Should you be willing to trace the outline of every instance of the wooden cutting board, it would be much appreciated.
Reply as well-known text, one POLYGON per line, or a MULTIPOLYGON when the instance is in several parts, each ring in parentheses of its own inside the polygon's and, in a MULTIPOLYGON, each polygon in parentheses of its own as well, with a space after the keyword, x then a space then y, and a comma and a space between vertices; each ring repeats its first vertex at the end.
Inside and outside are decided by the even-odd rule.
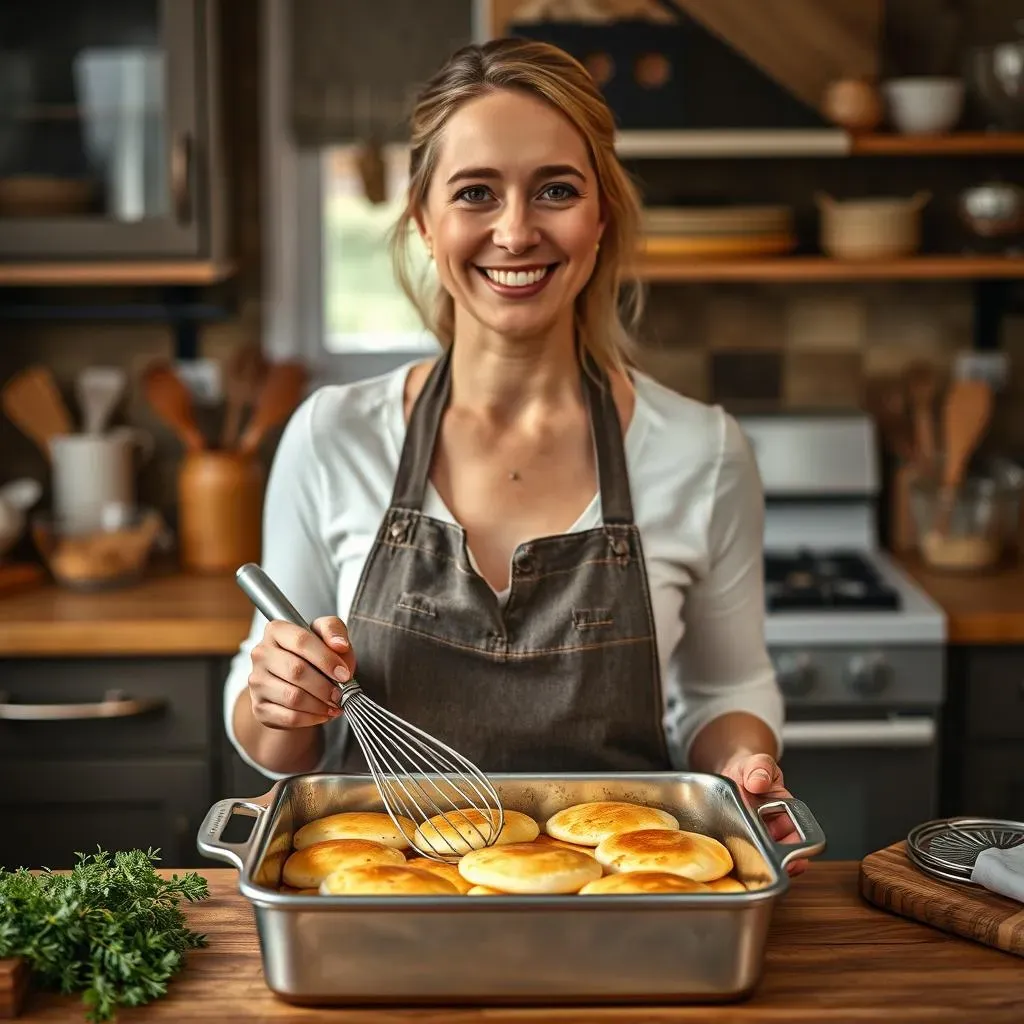
POLYGON ((860 865, 859 886, 863 898, 884 910, 919 921, 944 931, 1020 956, 1024 956, 1024 904, 977 887, 944 882, 924 874, 908 859, 902 841, 865 857, 860 865))

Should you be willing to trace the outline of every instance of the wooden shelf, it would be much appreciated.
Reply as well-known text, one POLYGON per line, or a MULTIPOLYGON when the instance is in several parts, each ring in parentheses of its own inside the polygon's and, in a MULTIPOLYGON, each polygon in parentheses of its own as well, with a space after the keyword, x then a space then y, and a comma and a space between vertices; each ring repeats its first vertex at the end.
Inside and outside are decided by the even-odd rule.
POLYGON ((921 136, 894 134, 877 134, 852 137, 851 155, 870 156, 951 156, 1024 155, 1024 133, 977 132, 973 133, 952 133, 943 135, 921 136))
POLYGON ((207 285, 217 283, 230 277, 234 269, 230 264, 210 261, 140 261, 127 262, 23 263, 0 264, 0 286, 49 286, 182 285, 207 285))
POLYGON ((926 256, 890 261, 843 261, 821 256, 798 256, 755 259, 697 259, 644 258, 637 264, 636 271, 642 280, 650 282, 722 282, 726 281, 785 282, 903 280, 1024 279, 1024 258, 948 256, 926 256))

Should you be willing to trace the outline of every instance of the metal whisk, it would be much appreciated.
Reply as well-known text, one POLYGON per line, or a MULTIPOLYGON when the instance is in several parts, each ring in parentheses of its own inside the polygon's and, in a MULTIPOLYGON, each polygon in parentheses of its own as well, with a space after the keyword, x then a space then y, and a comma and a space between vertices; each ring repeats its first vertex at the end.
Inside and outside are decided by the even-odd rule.
MULTIPOLYGON (((504 814, 499 795, 489 780, 474 764, 446 744, 387 710, 368 697, 354 679, 342 684, 325 676, 340 692, 340 706, 360 746, 387 813, 401 833, 406 831, 398 817, 413 821, 420 841, 414 845, 427 857, 446 862, 458 859, 469 848, 493 845, 504 826, 504 814), (465 848, 459 849, 435 826, 445 823, 456 837, 461 837, 465 848), (435 818, 428 829, 423 827, 429 818, 435 818), (476 812, 478 820, 466 813, 476 812)), ((269 620, 283 620, 311 631, 309 625, 259 565, 248 562, 236 571, 236 581, 257 608, 269 620)))

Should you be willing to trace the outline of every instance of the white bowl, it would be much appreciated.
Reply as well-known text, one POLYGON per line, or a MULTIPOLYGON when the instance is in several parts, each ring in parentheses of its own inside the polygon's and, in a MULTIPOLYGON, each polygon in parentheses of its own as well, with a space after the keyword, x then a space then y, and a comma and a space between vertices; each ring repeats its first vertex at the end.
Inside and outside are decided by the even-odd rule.
POLYGON ((924 77, 910 77, 890 80, 884 83, 883 90, 887 103, 890 121, 898 131, 904 134, 939 134, 951 130, 961 118, 964 101, 964 83, 958 78, 924 77))

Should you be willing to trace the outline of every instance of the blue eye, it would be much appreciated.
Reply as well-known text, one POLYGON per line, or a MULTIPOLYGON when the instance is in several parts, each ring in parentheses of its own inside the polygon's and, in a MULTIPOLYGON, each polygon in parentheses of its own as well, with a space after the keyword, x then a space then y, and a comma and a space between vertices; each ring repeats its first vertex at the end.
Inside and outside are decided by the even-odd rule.
POLYGON ((555 183, 546 187, 541 194, 556 202, 560 202, 579 197, 579 193, 573 186, 563 183, 555 183))

